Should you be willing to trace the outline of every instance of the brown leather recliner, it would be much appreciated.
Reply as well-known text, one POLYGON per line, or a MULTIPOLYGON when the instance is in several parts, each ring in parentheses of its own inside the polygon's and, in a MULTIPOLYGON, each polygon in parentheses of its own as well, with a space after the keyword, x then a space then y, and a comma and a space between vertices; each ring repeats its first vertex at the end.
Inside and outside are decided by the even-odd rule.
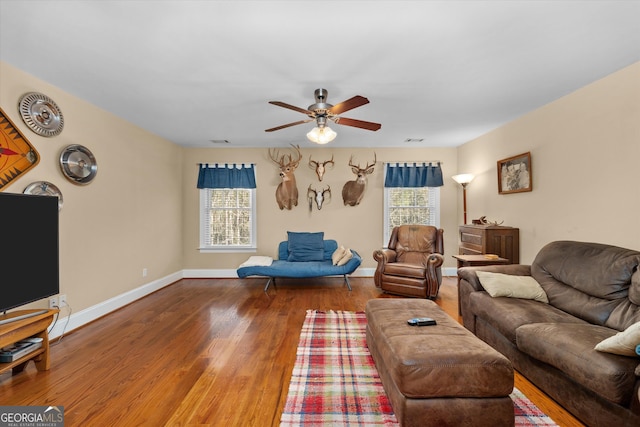
POLYGON ((402 225, 395 227, 392 231, 387 249, 374 250, 373 257, 378 263, 374 277, 374 284, 386 292, 406 296, 436 299, 442 280, 441 266, 444 260, 443 230, 433 226, 421 225, 402 225))

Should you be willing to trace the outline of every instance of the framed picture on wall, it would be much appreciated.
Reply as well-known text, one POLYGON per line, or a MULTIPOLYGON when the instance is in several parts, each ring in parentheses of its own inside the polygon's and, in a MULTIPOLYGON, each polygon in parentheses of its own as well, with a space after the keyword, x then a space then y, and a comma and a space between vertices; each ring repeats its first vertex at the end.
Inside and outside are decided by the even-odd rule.
POLYGON ((532 191, 532 179, 531 156, 528 152, 497 161, 498 187, 499 194, 506 194, 532 191))

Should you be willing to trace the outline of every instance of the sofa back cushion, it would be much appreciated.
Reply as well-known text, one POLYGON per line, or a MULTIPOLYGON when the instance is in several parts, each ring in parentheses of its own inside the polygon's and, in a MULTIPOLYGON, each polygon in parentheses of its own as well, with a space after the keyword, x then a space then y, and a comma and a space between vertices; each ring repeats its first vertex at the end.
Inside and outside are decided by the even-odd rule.
MULTIPOLYGON (((333 253, 338 247, 337 241, 332 239, 323 240, 323 257, 322 261, 330 260, 333 253)), ((289 254, 289 241, 281 241, 278 247, 278 260, 288 260, 289 254)))
POLYGON ((531 274, 540 284, 547 294, 550 304, 562 310, 591 323, 610 327, 621 331, 640 319, 640 277, 637 272, 640 264, 640 252, 604 244, 572 241, 556 241, 548 244, 540 250, 531 266, 531 274), (630 291, 633 277, 634 289, 630 291))
POLYGON ((324 261, 324 247, 323 243, 324 237, 324 232, 294 232, 288 231, 288 246, 289 254, 286 260, 293 262, 318 261, 324 261))

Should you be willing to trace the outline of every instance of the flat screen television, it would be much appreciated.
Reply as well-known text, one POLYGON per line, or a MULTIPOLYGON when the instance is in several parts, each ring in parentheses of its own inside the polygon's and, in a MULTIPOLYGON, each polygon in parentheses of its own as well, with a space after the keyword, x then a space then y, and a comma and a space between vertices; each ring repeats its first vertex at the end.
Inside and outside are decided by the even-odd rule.
POLYGON ((0 313, 59 293, 59 220, 58 197, 52 196, 17 194, 0 192, 0 313))

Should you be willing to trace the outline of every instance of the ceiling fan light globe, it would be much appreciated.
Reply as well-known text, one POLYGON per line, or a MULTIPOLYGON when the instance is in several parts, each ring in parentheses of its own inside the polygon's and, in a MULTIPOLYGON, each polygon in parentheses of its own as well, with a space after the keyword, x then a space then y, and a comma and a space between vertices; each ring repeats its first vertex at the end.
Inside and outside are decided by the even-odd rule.
POLYGON ((308 139, 313 142, 321 145, 326 144, 334 140, 337 135, 337 133, 328 127, 325 126, 321 128, 319 127, 314 127, 307 135, 308 139))

